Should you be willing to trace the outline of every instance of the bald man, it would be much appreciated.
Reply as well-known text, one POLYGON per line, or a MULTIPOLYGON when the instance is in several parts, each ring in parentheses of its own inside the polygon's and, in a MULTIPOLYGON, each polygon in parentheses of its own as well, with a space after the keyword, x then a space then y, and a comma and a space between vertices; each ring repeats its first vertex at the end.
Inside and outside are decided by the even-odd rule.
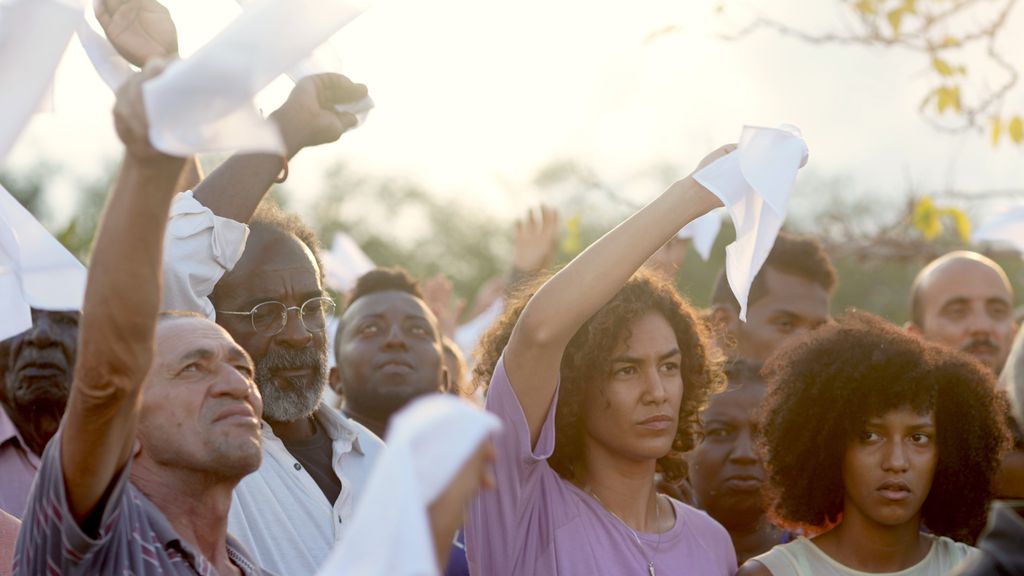
POLYGON ((924 267, 914 280, 911 291, 911 319, 906 326, 907 330, 929 340, 969 353, 991 368, 997 374, 1001 371, 1007 357, 1016 329, 1013 314, 1013 291, 1005 271, 996 262, 978 253, 967 251, 954 251, 941 256, 924 267))
MULTIPOLYGON (((1013 312, 1013 292, 1006 273, 998 263, 983 255, 969 251, 954 251, 939 257, 924 267, 914 280, 911 291, 912 319, 906 325, 907 330, 929 340, 969 353, 991 368, 997 375, 1001 372, 1009 354, 1016 330, 1013 312)), ((1024 442, 1018 436, 1015 448, 1005 458, 995 480, 994 489, 997 496, 1004 498, 1024 498, 1024 442)))

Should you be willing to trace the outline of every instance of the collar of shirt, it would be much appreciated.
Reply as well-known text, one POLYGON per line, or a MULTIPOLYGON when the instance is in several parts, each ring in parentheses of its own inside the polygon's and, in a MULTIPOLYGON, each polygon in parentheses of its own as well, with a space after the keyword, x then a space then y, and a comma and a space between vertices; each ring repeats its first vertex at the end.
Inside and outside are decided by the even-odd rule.
POLYGON ((6 406, 0 407, 0 447, 2 447, 10 442, 16 444, 25 454, 29 462, 37 469, 40 465, 40 457, 33 452, 24 440, 16 426, 7 413, 6 406))
MULTIPOLYGON (((200 574, 215 574, 213 567, 205 557, 180 537, 162 511, 154 504, 138 489, 131 484, 131 497, 136 499, 145 510, 155 537, 166 550, 175 550, 200 574)), ((244 575, 259 576, 262 572, 256 562, 251 558, 246 550, 229 532, 226 536, 227 552, 233 563, 241 569, 244 575)))
MULTIPOLYGON (((344 452, 352 450, 360 454, 364 454, 360 444, 358 431, 347 418, 326 404, 321 403, 314 414, 318 422, 322 426, 333 443, 344 452)), ((264 438, 275 443, 282 443, 274 434, 270 425, 263 421, 261 427, 264 438)))

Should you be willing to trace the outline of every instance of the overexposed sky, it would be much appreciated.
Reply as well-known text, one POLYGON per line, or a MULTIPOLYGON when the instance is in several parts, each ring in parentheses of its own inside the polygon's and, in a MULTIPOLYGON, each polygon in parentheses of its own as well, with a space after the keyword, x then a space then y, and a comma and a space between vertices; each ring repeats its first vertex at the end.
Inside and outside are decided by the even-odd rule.
MULTIPOLYGON (((800 126, 809 145, 815 181, 842 176, 855 182, 855 193, 900 197, 908 190, 1022 188, 1024 146, 992 148, 985 136, 939 134, 922 121, 916 107, 934 80, 921 56, 892 49, 810 45, 765 31, 738 42, 722 41, 717 34, 739 28, 756 9, 809 29, 842 28, 838 0, 724 1, 724 13, 714 11, 719 0, 520 0, 511 3, 492 0, 376 0, 374 7, 332 39, 349 77, 367 84, 377 105, 366 125, 330 145, 304 151, 292 162, 289 184, 300 205, 314 197, 326 167, 339 160, 364 173, 417 179, 435 192, 511 216, 541 198, 530 182, 540 167, 559 159, 583 161, 636 201, 650 199, 668 182, 642 176, 654 165, 677 166, 677 177, 689 171, 706 151, 737 138, 743 123, 800 126)), ((55 113, 36 116, 8 159, 14 169, 45 159, 66 167, 70 178, 93 176, 119 155, 109 113, 113 99, 74 39, 56 76, 55 113)), ((239 12, 234 0, 166 0, 178 25, 183 56, 190 54, 239 12)), ((1024 9, 1017 8, 1001 45, 1019 69, 1024 67, 1024 9)), ((259 105, 271 110, 285 98, 291 84, 282 78, 261 95, 259 105)), ((1006 112, 1024 113, 1024 89, 1015 90, 1006 112)), ((55 197, 69 206, 74 190, 65 189, 55 197)))

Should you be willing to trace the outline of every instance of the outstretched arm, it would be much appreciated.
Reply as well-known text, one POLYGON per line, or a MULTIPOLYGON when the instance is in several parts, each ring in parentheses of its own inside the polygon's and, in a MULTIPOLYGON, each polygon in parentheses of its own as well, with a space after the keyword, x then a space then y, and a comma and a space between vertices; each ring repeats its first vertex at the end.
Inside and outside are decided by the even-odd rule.
MULTIPOLYGON (((562 355, 569 341, 586 320, 607 303, 648 258, 684 225, 722 203, 690 176, 673 184, 656 199, 593 244, 547 282, 528 303, 516 325, 505 353, 505 367, 530 427, 531 443, 536 443, 554 395, 562 355)), ((731 151, 733 146, 724 146, 705 157, 698 169, 731 151)))
POLYGON ((61 433, 61 456, 69 508, 80 524, 100 502, 114 477, 125 466, 133 446, 140 390, 152 360, 156 320, 160 305, 162 241, 172 197, 185 160, 161 154, 150 146, 141 89, 142 82, 160 72, 163 63, 151 61, 141 73, 129 79, 119 91, 114 110, 115 125, 126 149, 119 176, 110 196, 94 244, 82 314, 79 345, 72 386, 61 433))
MULTIPOLYGON (((288 158, 294 157, 302 148, 335 141, 346 131, 357 125, 356 117, 347 112, 339 112, 334 108, 338 104, 357 102, 367 96, 366 85, 354 83, 343 75, 326 73, 304 78, 298 82, 287 100, 271 117, 278 125, 285 143, 288 158)), ((244 223, 250 219, 260 202, 282 171, 284 164, 282 157, 268 154, 238 154, 230 158, 207 176, 194 190, 194 197, 216 215, 244 223)))

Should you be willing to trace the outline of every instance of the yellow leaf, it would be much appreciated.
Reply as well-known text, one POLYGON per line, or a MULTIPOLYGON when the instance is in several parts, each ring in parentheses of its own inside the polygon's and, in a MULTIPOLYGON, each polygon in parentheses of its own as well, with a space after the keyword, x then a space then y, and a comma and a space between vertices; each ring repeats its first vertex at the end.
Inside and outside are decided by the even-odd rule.
POLYGON ((917 14, 916 7, 916 0, 904 0, 902 9, 909 14, 917 14))
POLYGON ((580 215, 575 215, 567 220, 566 224, 567 232, 561 243, 561 249, 564 254, 574 256, 580 252, 582 248, 582 243, 580 231, 580 215))
POLYGON ((889 22, 893 29, 894 34, 898 35, 900 31, 900 27, 902 20, 904 12, 902 8, 890 11, 887 15, 889 22))
POLYGON ((937 95, 937 106, 939 113, 943 113, 946 109, 951 106, 951 97, 948 88, 943 86, 938 89, 936 93, 937 95))
POLYGON ((992 131, 991 138, 991 142, 993 146, 997 146, 1001 136, 1002 130, 1002 124, 1001 120, 997 117, 993 117, 991 120, 992 131))
POLYGON ((961 210, 953 208, 946 211, 948 215, 952 216, 954 220, 954 224, 959 238, 963 243, 969 243, 971 236, 971 222, 967 215, 961 210))
POLYGON ((959 39, 955 37, 951 36, 946 36, 942 42, 942 47, 952 47, 959 46, 961 43, 959 39))
POLYGON ((943 113, 947 108, 951 108, 954 112, 961 112, 961 106, 959 86, 942 86, 937 91, 937 105, 939 113, 943 113))
POLYGON ((876 0, 858 0, 854 5, 855 9, 863 14, 868 15, 877 15, 876 0))
POLYGON ((941 59, 936 57, 932 61, 933 68, 942 76, 947 77, 954 75, 954 69, 950 64, 945 61, 941 59))
POLYGON ((962 242, 966 243, 971 241, 971 218, 967 217, 963 210, 956 208, 947 208, 938 211, 945 216, 952 216, 953 220, 953 224, 956 229, 956 234, 962 242))
POLYGON ((1010 137, 1016 145, 1024 142, 1024 122, 1020 116, 1015 116, 1009 123, 1007 129, 1010 137))
POLYGON ((937 211, 931 198, 926 196, 919 200, 914 208, 912 220, 913 226, 918 229, 926 240, 932 240, 941 234, 943 228, 937 211))

